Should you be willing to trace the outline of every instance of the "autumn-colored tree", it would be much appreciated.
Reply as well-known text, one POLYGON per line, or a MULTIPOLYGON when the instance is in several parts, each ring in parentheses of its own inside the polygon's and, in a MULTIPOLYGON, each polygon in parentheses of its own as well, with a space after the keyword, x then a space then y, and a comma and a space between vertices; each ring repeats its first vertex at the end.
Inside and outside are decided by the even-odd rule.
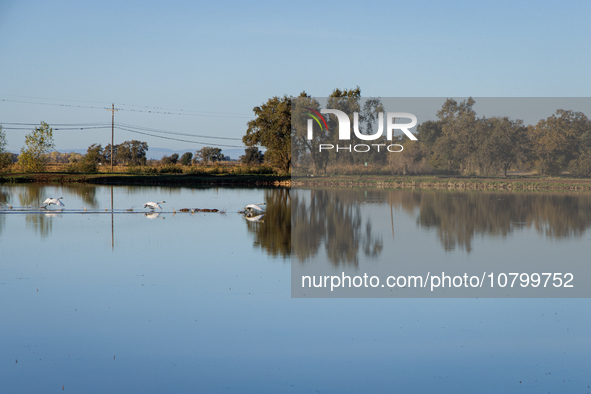
POLYGON ((514 121, 506 117, 479 118, 475 131, 475 138, 478 142, 477 148, 471 152, 470 156, 473 162, 478 168, 480 175, 494 175, 499 171, 503 171, 505 177, 510 166, 526 156, 529 149, 528 141, 526 130, 521 120, 514 121))
POLYGON ((559 174, 568 168, 569 164, 572 160, 577 159, 581 152, 580 147, 581 142, 584 135, 591 130, 591 121, 581 112, 577 112, 559 109, 557 112, 546 119, 541 119, 533 130, 532 139, 534 143, 533 147, 537 160, 538 166, 542 174, 559 174))
POLYGON ((442 108, 436 113, 441 123, 441 136, 437 139, 435 150, 450 171, 459 169, 461 171, 467 170, 471 172, 469 156, 478 146, 477 134, 475 132, 477 121, 476 114, 472 107, 476 102, 470 97, 469 99, 459 103, 452 99, 447 99, 442 108))

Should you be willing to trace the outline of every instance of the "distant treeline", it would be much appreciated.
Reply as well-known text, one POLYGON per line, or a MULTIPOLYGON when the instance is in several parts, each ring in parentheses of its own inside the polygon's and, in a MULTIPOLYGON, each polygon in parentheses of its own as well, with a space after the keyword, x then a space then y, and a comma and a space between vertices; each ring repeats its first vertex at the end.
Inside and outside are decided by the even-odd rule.
MULTIPOLYGON (((336 134, 316 134, 313 141, 309 141, 296 129, 292 143, 294 150, 293 164, 303 172, 336 173, 348 166, 348 172, 357 165, 369 165, 382 173, 386 170, 393 174, 425 174, 434 173, 490 176, 500 173, 507 174, 507 170, 535 171, 543 175, 556 175, 566 171, 578 177, 591 176, 591 121, 581 112, 559 109, 552 116, 541 120, 535 125, 526 126, 522 121, 503 117, 478 117, 473 108, 475 101, 471 98, 462 102, 448 99, 437 113, 437 120, 423 122, 417 126, 417 141, 401 136, 390 141, 383 136, 374 141, 353 140, 350 144, 384 144, 379 152, 375 148, 365 152, 353 152, 331 149, 320 152, 318 148, 321 144, 343 145, 336 134), (385 146, 397 143, 400 153, 387 152, 385 146)), ((375 115, 380 106, 378 101, 370 109, 355 107, 356 100, 332 101, 330 107, 349 112, 359 111, 360 125, 364 121, 374 121, 375 115)), ((329 129, 338 129, 336 121, 329 117, 328 122, 329 129)), ((314 102, 307 102, 305 106, 313 106, 314 102)))

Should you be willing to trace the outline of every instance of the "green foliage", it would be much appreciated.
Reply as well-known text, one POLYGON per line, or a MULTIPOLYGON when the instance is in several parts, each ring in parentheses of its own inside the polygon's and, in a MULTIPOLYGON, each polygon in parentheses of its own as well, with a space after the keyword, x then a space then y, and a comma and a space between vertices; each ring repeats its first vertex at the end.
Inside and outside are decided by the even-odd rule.
POLYGON ((66 171, 72 173, 94 173, 98 172, 98 165, 104 161, 104 157, 102 148, 100 144, 93 144, 88 147, 86 155, 79 159, 74 159, 71 164, 66 167, 66 171))
POLYGON ((304 91, 292 103, 292 122, 294 129, 292 132, 292 154, 296 154, 292 159, 297 166, 311 167, 312 171, 315 173, 322 171, 326 174, 326 167, 328 163, 329 155, 327 150, 321 151, 319 149, 320 144, 332 143, 334 137, 323 127, 313 122, 313 138, 308 141, 307 134, 307 122, 310 117, 310 111, 306 108, 310 108, 319 111, 321 106, 316 100, 312 98, 304 91))
POLYGON ((568 168, 574 168, 569 165, 571 161, 577 159, 581 152, 586 150, 587 142, 590 137, 588 134, 591 129, 591 122, 583 113, 579 112, 568 111, 560 109, 553 115, 546 119, 540 120, 536 126, 532 131, 532 139, 534 142, 533 150, 538 162, 538 166, 542 174, 559 174, 568 168))
POLYGON ((579 177, 587 177, 591 176, 591 151, 586 151, 580 155, 577 159, 572 160, 569 164, 569 170, 574 176, 579 177))
POLYGON ((0 126, 0 170, 4 168, 9 166, 12 163, 10 153, 6 152, 5 153, 6 142, 5 133, 3 130, 1 124, 0 126))
POLYGON ((258 148, 253 146, 254 147, 249 147, 245 149, 245 154, 242 156, 240 156, 240 160, 243 164, 252 165, 259 164, 263 162, 264 160, 264 155, 258 148))
MULTIPOLYGON (((386 154, 372 150, 368 152, 341 152, 337 154, 336 150, 319 150, 322 144, 338 145, 340 143, 339 136, 334 130, 338 130, 339 126, 338 118, 334 115, 326 115, 319 119, 312 112, 320 112, 320 103, 303 92, 297 98, 292 99, 292 161, 298 172, 300 168, 308 168, 315 173, 326 173, 328 163, 344 165, 367 163, 386 163, 386 154), (312 138, 308 140, 308 123, 313 117, 316 121, 312 123, 312 138), (324 124, 325 120, 329 127, 324 124)), ((379 121, 379 113, 384 111, 382 103, 379 99, 368 99, 362 102, 360 87, 353 89, 344 90, 336 89, 330 94, 326 105, 327 109, 336 109, 349 114, 349 121, 351 125, 355 125, 353 112, 357 113, 358 125, 358 132, 363 135, 372 135, 376 133, 373 126, 379 121)), ((349 142, 353 145, 367 142, 353 133, 349 142)), ((376 139, 372 140, 372 144, 386 144, 386 136, 382 135, 376 139)))
POLYGON ((98 172, 98 165, 94 162, 85 159, 69 164, 66 168, 66 172, 73 173, 94 173, 98 172))
POLYGON ((89 163, 93 163, 96 167, 99 164, 104 162, 104 153, 101 145, 99 144, 93 144, 87 149, 87 153, 85 156, 84 160, 89 163))
POLYGON ((130 141, 126 141, 123 143, 118 145, 117 152, 115 159, 120 163, 134 165, 146 165, 146 154, 148 150, 148 145, 146 142, 142 142, 135 140, 130 141))
POLYGON ((5 133, 3 130, 1 124, 0 126, 0 154, 4 153, 5 151, 6 143, 7 145, 5 133))
POLYGON ((54 146, 53 135, 53 131, 46 122, 41 122, 40 126, 35 128, 34 131, 27 135, 25 141, 25 147, 22 148, 19 157, 19 164, 24 172, 39 172, 45 170, 45 159, 44 154, 48 153, 54 146))
POLYGON ((274 97, 270 99, 265 103, 253 109, 256 118, 248 123, 248 128, 243 140, 244 144, 249 147, 258 146, 262 146, 266 148, 265 158, 268 163, 279 168, 282 172, 289 172, 291 165, 291 110, 292 98, 286 95, 282 98, 274 97))
POLYGON ((186 152, 181 156, 180 161, 183 166, 186 166, 191 165, 192 160, 193 158, 193 154, 190 152, 186 152))
MULTIPOLYGON (((125 141, 124 143, 113 146, 113 163, 123 165, 146 165, 147 161, 146 154, 148 150, 148 143, 135 140, 130 141, 125 141)), ((102 162, 110 164, 111 158, 111 145, 109 144, 102 150, 102 162)))
POLYGON ((4 153, 0 153, 0 170, 2 170, 8 167, 13 163, 12 156, 13 154, 6 152, 2 152, 4 153))
POLYGON ((170 156, 165 156, 161 159, 161 163, 165 165, 173 165, 177 163, 179 158, 179 155, 176 153, 174 153, 170 156))
POLYGON ((210 147, 205 147, 195 153, 195 161, 203 163, 207 163, 209 162, 213 163, 225 160, 225 157, 222 153, 222 149, 218 148, 210 147))

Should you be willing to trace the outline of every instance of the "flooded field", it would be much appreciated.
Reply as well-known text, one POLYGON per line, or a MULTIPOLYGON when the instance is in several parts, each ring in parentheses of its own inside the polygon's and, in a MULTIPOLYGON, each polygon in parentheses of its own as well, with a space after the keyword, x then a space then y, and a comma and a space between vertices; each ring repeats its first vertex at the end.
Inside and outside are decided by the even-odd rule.
POLYGON ((361 272, 367 267, 428 260, 466 265, 525 258, 529 255, 544 256, 556 264, 569 260, 585 261, 591 248, 591 196, 584 194, 469 193, 324 189, 206 188, 1 185, 0 190, 0 349, 0 391, 14 393, 79 392, 89 393, 298 392, 342 393, 347 392, 590 392, 591 304, 589 298, 463 298, 449 299, 427 298, 292 298, 292 265, 298 269, 318 263, 331 273, 347 268, 361 272), (239 213, 246 205, 264 203, 265 216, 254 221, 239 213), (63 197, 64 207, 39 208, 47 197, 63 197), (143 204, 164 201, 154 212, 143 204), (219 212, 200 212, 196 209, 215 209, 219 212))

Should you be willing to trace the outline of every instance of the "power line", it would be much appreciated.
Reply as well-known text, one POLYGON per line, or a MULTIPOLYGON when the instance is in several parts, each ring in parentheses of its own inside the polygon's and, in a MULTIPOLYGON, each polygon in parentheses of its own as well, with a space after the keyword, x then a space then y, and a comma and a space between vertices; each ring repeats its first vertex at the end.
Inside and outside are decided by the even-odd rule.
MULTIPOLYGON (((79 130, 96 129, 101 129, 110 128, 110 124, 109 126, 105 125, 106 126, 96 126, 74 127, 56 127, 50 126, 52 130, 59 131, 79 130)), ((2 127, 3 130, 30 130, 30 127, 2 127)))
MULTIPOLYGON (((218 146, 240 148, 244 148, 244 145, 238 145, 218 144, 214 142, 205 142, 182 139, 152 134, 155 133, 184 136, 190 137, 205 138, 216 140, 222 140, 243 141, 239 138, 213 136, 175 132, 140 126, 122 123, 104 123, 55 123, 50 125, 52 130, 59 131, 83 130, 116 128, 121 130, 163 139, 192 143, 208 146, 214 145, 218 146)), ((0 122, 0 125, 10 125, 7 127, 2 127, 3 130, 30 130, 31 126, 39 126, 39 123, 26 123, 0 122)), ((106 108, 111 111, 113 109, 106 108)))
POLYGON ((107 107, 84 106, 80 105, 65 104, 57 103, 47 103, 33 102, 17 100, 5 99, 1 99, 2 102, 6 102, 23 103, 27 104, 46 105, 50 106, 67 107, 75 108, 96 109, 107 109, 107 107))
MULTIPOLYGON (((134 133, 150 136, 163 139, 179 141, 184 142, 193 143, 202 145, 211 146, 212 144, 213 143, 206 143, 197 141, 193 141, 181 139, 170 137, 161 136, 143 132, 119 126, 117 126, 118 129, 134 133)), ((239 148, 244 148, 244 146, 231 145, 223 144, 214 144, 216 146, 232 147, 239 148)))
POLYGON ((216 139, 231 140, 242 141, 242 138, 223 137, 217 136, 212 136, 193 134, 175 132, 144 127, 137 126, 121 123, 116 123, 116 125, 130 128, 143 131, 155 132, 158 133, 176 135, 195 137, 204 138, 216 139))
MULTIPOLYGON (((178 109, 169 109, 162 107, 148 106, 144 106, 132 104, 119 104, 117 109, 121 111, 156 114, 175 115, 185 116, 204 117, 242 118, 246 118, 250 119, 253 117, 247 115, 234 113, 207 111, 201 111, 178 109), (123 108, 124 106, 140 108, 141 109, 123 108)), ((74 108, 93 109, 109 109, 108 106, 94 106, 44 102, 37 102, 2 98, 0 101, 27 104, 43 105, 74 108)), ((13 96, 11 97, 19 97, 38 100, 69 101, 87 103, 95 103, 92 101, 62 100, 43 98, 38 98, 30 96, 13 96)), ((12 96, 10 95, 0 95, 1 96, 12 96)))
MULTIPOLYGON (((110 125, 110 123, 104 122, 96 122, 94 123, 51 123, 50 127, 51 126, 91 126, 106 125, 110 125)), ((39 123, 20 123, 4 122, 0 122, 0 125, 21 125, 34 126, 38 126, 41 124, 39 123)))
MULTIPOLYGON (((207 135, 186 133, 177 132, 159 129, 140 126, 123 123, 115 122, 116 127, 121 127, 138 131, 191 137, 214 139, 223 140, 242 141, 242 138, 227 137, 207 135)), ((53 123, 49 126, 54 130, 78 130, 110 128, 112 123, 102 122, 104 123, 53 123)), ((30 127, 24 127, 27 126, 38 126, 38 123, 12 123, 6 122, 4 123, 0 122, 0 125, 9 125, 11 126, 2 128, 6 130, 30 130, 30 127), (13 124, 15 127, 11 127, 13 124), (23 126, 21 127, 16 127, 17 126, 23 126)))

